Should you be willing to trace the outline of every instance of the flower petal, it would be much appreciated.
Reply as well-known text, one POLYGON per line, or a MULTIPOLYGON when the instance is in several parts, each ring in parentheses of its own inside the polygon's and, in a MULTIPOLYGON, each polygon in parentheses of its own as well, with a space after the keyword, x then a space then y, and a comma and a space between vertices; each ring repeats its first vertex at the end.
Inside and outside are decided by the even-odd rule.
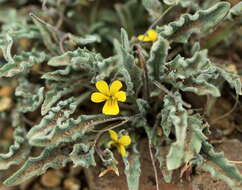
POLYGON ((109 99, 105 102, 102 112, 104 113, 102 114, 111 115, 117 115, 119 112, 118 102, 117 100, 113 100, 109 99))
POLYGON ((158 35, 156 31, 152 29, 149 29, 144 35, 140 35, 138 36, 138 40, 145 42, 152 42, 157 40, 158 39, 158 35))
POLYGON ((148 42, 150 42, 150 39, 148 35, 139 35, 138 38, 139 41, 148 42))
POLYGON ((111 83, 110 88, 110 95, 115 95, 115 93, 116 93, 122 88, 122 84, 121 81, 117 80, 115 80, 115 81, 111 83))
POLYGON ((91 97, 91 101, 97 103, 103 102, 103 101, 107 100, 108 97, 101 93, 97 92, 93 93, 92 93, 91 97))
POLYGON ((123 102, 127 101, 126 100, 126 92, 122 91, 118 91, 120 92, 115 93, 115 97, 118 101, 123 102))
POLYGON ((110 141, 107 143, 107 147, 109 147, 109 148, 114 145, 115 145, 115 143, 112 139, 112 141, 110 141))
POLYGON ((148 37, 149 37, 151 41, 156 41, 158 39, 158 35, 156 31, 152 29, 150 29, 149 31, 148 29, 147 35, 148 33, 148 37))
POLYGON ((118 141, 118 143, 124 146, 127 146, 131 144, 131 140, 130 136, 122 136, 118 141))
POLYGON ((99 91, 105 95, 109 96, 110 92, 109 91, 109 87, 107 83, 105 81, 101 80, 96 82, 96 87, 99 91))
MULTIPOLYGON (((109 142, 118 141, 118 135, 114 130, 110 130, 108 131, 110 136, 110 138, 114 141, 111 141, 109 142)), ((113 144, 112 142, 111 144, 113 144)))
POLYGON ((122 156, 123 157, 127 156, 126 155, 126 151, 124 146, 123 145, 119 145, 117 147, 118 151, 122 156))

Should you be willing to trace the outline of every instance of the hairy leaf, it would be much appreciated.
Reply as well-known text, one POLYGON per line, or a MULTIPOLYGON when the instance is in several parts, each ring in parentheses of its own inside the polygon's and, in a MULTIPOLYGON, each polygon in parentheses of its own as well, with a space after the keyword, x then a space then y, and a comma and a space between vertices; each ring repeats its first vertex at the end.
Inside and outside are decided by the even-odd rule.
POLYGON ((233 190, 239 190, 242 188, 240 187, 239 186, 239 185, 231 179, 225 175, 224 175, 213 167, 211 164, 203 163, 205 164, 203 164, 200 166, 202 170, 209 172, 212 176, 212 177, 223 180, 223 181, 227 183, 229 187, 233 190))
POLYGON ((16 55, 13 57, 9 54, 10 50, 8 52, 8 46, 7 49, 7 53, 6 51, 8 63, 0 67, 0 77, 12 77, 20 73, 23 73, 28 72, 28 71, 33 65, 42 63, 45 59, 45 54, 42 52, 33 51, 31 52, 24 52, 18 55, 16 55))
POLYGON ((40 85, 35 85, 29 82, 25 79, 24 78, 20 78, 19 81, 19 86, 16 88, 15 93, 15 94, 19 99, 18 103, 17 108, 18 111, 24 113, 32 111, 30 112, 32 112, 36 110, 42 103, 44 99, 44 88, 39 86, 40 85))
POLYGON ((30 157, 20 169, 10 177, 4 181, 4 184, 14 186, 12 185, 17 185, 35 176, 38 176, 44 173, 45 173, 48 168, 60 168, 65 166, 70 160, 69 156, 68 156, 58 147, 48 147, 44 149, 44 150, 39 156, 35 157, 30 157))
POLYGON ((124 163, 125 167, 125 171, 124 171, 126 176, 129 190, 138 190, 139 188, 139 180, 141 173, 141 168, 140 170, 141 165, 140 160, 140 154, 136 148, 137 144, 135 144, 132 146, 133 150, 128 156, 128 157, 123 158, 124 163))
POLYGON ((78 105, 83 101, 83 97, 76 98, 72 97, 68 99, 63 101, 60 101, 55 107, 51 108, 47 115, 44 116, 38 125, 32 127, 30 131, 28 132, 27 136, 30 142, 30 144, 33 138, 37 138, 39 136, 45 135, 51 133, 51 131, 53 131, 56 126, 70 117, 70 115, 74 113, 78 105))
MULTIPOLYGON (((130 54, 129 49, 127 49, 128 44, 126 43, 122 44, 122 45, 116 40, 114 40, 114 45, 117 53, 119 57, 119 72, 123 75, 125 83, 126 83, 128 95, 129 94, 131 95, 137 92, 140 88, 142 84, 142 72, 141 70, 135 63, 133 55, 130 54)), ((128 40, 128 36, 124 29, 121 30, 123 42, 127 42, 128 40)))
POLYGON ((242 176, 238 170, 233 164, 229 163, 227 159, 225 157, 223 153, 216 153, 214 150, 213 146, 207 142, 204 141, 202 145, 202 149, 203 153, 207 156, 208 160, 212 161, 213 162, 219 167, 223 170, 224 173, 230 177, 241 181, 242 180, 242 176))
POLYGON ((219 76, 216 71, 216 67, 211 63, 207 57, 207 50, 196 52, 192 58, 186 59, 180 56, 178 56, 173 60, 165 64, 166 68, 162 74, 161 77, 162 80, 172 84, 173 86, 182 90, 192 92, 198 95, 205 95, 209 94, 216 97, 220 96, 219 88, 213 84, 213 80, 217 79, 219 76))
POLYGON ((229 10, 230 6, 230 4, 225 2, 222 2, 218 3, 212 7, 206 10, 201 10, 197 11, 194 15, 186 14, 182 15, 177 21, 172 22, 167 25, 160 27, 157 28, 159 34, 165 38, 170 40, 171 41, 175 42, 186 43, 188 39, 191 35, 193 33, 203 34, 206 33, 212 28, 216 25, 225 17, 229 10))
MULTIPOLYGON (((172 116, 171 114, 170 117, 172 121, 173 126, 175 127, 175 131, 176 141, 171 144, 171 147, 169 153, 168 152, 166 163, 168 170, 172 170, 176 169, 180 167, 184 160, 185 152, 184 148, 185 146, 185 142, 188 124, 188 114, 186 110, 183 107, 181 103, 177 103, 175 112, 172 116)), ((176 94, 177 98, 179 99, 181 98, 179 94, 177 92, 176 94)), ((173 101, 175 104, 174 100, 172 100, 171 97, 166 97, 171 99, 170 101, 173 101)))
POLYGON ((168 53, 169 45, 168 41, 162 37, 159 37, 157 41, 152 45, 152 47, 150 51, 150 57, 147 64, 148 65, 149 73, 151 79, 159 80, 161 73, 164 73, 164 67, 168 53))
POLYGON ((91 145, 87 145, 82 143, 78 144, 75 144, 73 148, 73 150, 70 155, 70 157, 74 164, 74 167, 79 166, 85 167, 87 168, 91 166, 95 166, 96 164, 94 157, 94 151, 95 153, 94 147, 90 148, 91 145))
POLYGON ((0 170, 7 170, 10 166, 19 164, 26 159, 30 152, 30 147, 27 142, 27 140, 25 136, 26 135, 26 131, 23 128, 19 127, 20 128, 16 128, 14 132, 14 144, 9 147, 9 149, 8 153, 4 154, 0 154, 0 170))

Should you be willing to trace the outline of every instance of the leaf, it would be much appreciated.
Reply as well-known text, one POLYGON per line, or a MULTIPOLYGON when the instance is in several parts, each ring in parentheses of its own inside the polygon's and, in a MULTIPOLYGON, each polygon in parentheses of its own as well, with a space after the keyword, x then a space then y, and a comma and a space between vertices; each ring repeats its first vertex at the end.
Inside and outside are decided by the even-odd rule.
POLYGON ((44 173, 45 173, 48 168, 55 168, 53 169, 64 167, 69 161, 70 163, 70 158, 59 148, 61 147, 48 147, 43 150, 43 151, 39 156, 35 157, 30 157, 21 168, 10 177, 4 181, 4 185, 14 186, 22 183, 35 176, 38 176, 44 173))
POLYGON ((54 125, 54 128, 50 131, 44 130, 46 131, 42 130, 37 131, 37 135, 31 136, 29 139, 31 145, 35 146, 39 146, 43 147, 48 146, 58 146, 60 143, 75 142, 79 139, 83 137, 86 133, 91 132, 94 128, 95 127, 101 124, 108 123, 106 122, 125 120, 125 118, 120 117, 112 118, 100 117, 100 115, 82 115, 75 119, 72 118, 64 120, 63 121, 63 117, 61 122, 58 122, 58 125, 54 125))
POLYGON ((7 62, 11 62, 13 63, 14 61, 11 54, 11 49, 13 45, 13 38, 8 34, 7 33, 4 37, 3 35, 1 39, 0 37, 0 47, 3 53, 3 55, 4 57, 7 62))
POLYGON ((19 85, 16 89, 15 92, 15 96, 19 97, 18 98, 17 110, 22 113, 31 112, 35 111, 42 103, 44 99, 44 87, 40 87, 39 85, 35 85, 31 83, 24 78, 20 78, 19 81, 19 85))
POLYGON ((85 48, 83 49, 79 48, 73 51, 69 51, 59 56, 56 56, 52 58, 48 61, 48 65, 55 67, 64 66, 71 66, 72 69, 75 70, 85 69, 90 70, 93 72, 92 70, 94 69, 95 71, 97 68, 97 63, 102 61, 103 59, 99 53, 97 53, 90 51, 85 48))
POLYGON ((235 89, 237 95, 242 95, 242 87, 241 80, 239 75, 235 73, 229 72, 221 68, 217 67, 217 70, 218 72, 224 80, 228 82, 231 87, 235 89))
POLYGON ((207 138, 203 133, 203 131, 206 126, 207 125, 203 124, 202 119, 200 115, 196 114, 188 117, 188 124, 189 130, 187 133, 186 143, 185 148, 186 152, 184 160, 184 163, 188 163, 193 161, 200 153, 202 147, 202 143, 207 140, 207 138))
POLYGON ((158 0, 142 0, 142 3, 145 8, 149 13, 153 20, 157 19, 161 15, 163 8, 161 2, 158 0))
MULTIPOLYGON (((72 85, 68 83, 70 85, 65 84, 55 83, 50 86, 50 90, 46 93, 44 101, 41 108, 41 114, 44 115, 49 112, 49 111, 54 104, 61 98, 66 95, 71 93, 77 90, 78 92, 81 82, 83 81, 79 81, 75 83, 72 83, 72 85)), ((83 98, 84 99, 86 99, 88 96, 89 98, 90 93, 84 93, 83 98)))
POLYGON ((169 45, 168 41, 162 37, 159 37, 157 41, 154 43, 153 44, 150 51, 150 56, 147 62, 147 66, 149 71, 149 76, 154 80, 159 80, 161 73, 164 73, 164 67, 168 53, 169 45))
POLYGON ((227 19, 232 20, 236 19, 237 17, 241 18, 238 20, 242 21, 242 2, 240 2, 238 3, 230 9, 230 10, 227 16, 227 19))
POLYGON ((79 166, 85 167, 87 168, 91 166, 95 166, 96 164, 94 157, 94 153, 95 153, 94 147, 90 148, 91 145, 88 145, 81 143, 74 145, 73 150, 70 155, 70 157, 74 164, 74 167, 79 166))
POLYGON ((180 0, 163 0, 164 3, 171 6, 172 5, 177 5, 178 4, 180 0))
POLYGON ((217 86, 212 82, 219 78, 216 67, 211 63, 207 57, 207 53, 206 49, 201 51, 197 52, 190 58, 186 59, 178 55, 175 59, 167 63, 166 63, 164 71, 161 76, 161 80, 168 83, 172 84, 176 88, 181 89, 179 90, 186 91, 195 93, 198 95, 206 95, 208 94, 216 97, 220 96, 220 92, 217 86))
POLYGON ((119 57, 118 66, 119 64, 119 73, 121 73, 124 78, 125 83, 127 88, 127 93, 131 95, 137 92, 140 88, 142 84, 142 72, 140 68, 136 65, 135 64, 133 55, 131 55, 125 47, 129 46, 128 43, 128 36, 124 29, 121 30, 122 37, 122 41, 125 43, 121 45, 117 40, 114 40, 114 43, 115 49, 119 57))
POLYGON ((126 29, 125 30, 129 31, 128 32, 128 34, 133 35, 134 33, 134 19, 132 19, 131 9, 131 5, 134 4, 134 7, 137 2, 133 1, 130 1, 124 4, 118 3, 117 2, 114 6, 114 7, 117 13, 117 17, 118 16, 122 27, 126 29))
POLYGON ((133 144, 132 149, 133 147, 133 151, 131 152, 130 152, 128 156, 123 158, 123 160, 125 167, 125 171, 124 171, 126 176, 129 190, 139 190, 139 181, 141 173, 141 172, 140 153, 138 152, 137 147, 136 149, 137 144, 133 144))
POLYGON ((68 39, 67 44, 72 45, 72 46, 75 45, 86 45, 94 43, 97 43, 95 42, 100 43, 101 41, 101 40, 100 36, 96 35, 87 35, 83 37, 76 36, 72 35, 69 35, 69 41, 68 39))
POLYGON ((39 30, 40 33, 42 37, 42 41, 45 46, 51 53, 51 54, 56 55, 60 52, 59 51, 57 44, 55 42, 58 38, 59 32, 57 35, 57 31, 55 34, 52 30, 51 32, 52 27, 50 30, 50 25, 46 23, 45 25, 41 22, 40 24, 38 17, 37 17, 31 13, 30 14, 32 15, 30 15, 33 19, 34 24, 36 25, 39 30))
POLYGON ((220 179, 227 183, 229 187, 233 190, 237 190, 241 189, 241 187, 228 177, 215 169, 212 165, 204 163, 205 164, 203 164, 200 166, 202 170, 209 172, 212 176, 214 178, 220 179))
POLYGON ((208 160, 212 161, 214 163, 223 170, 224 173, 230 177, 234 179, 240 180, 240 181, 242 180, 242 176, 241 174, 235 166, 235 165, 232 164, 228 162, 228 161, 225 157, 223 153, 216 153, 214 150, 213 146, 207 142, 204 141, 202 145, 202 152, 206 155, 208 160))
POLYGON ((9 62, 1 67, 0 68, 0 78, 5 77, 12 77, 20 73, 28 72, 29 69, 34 65, 42 63, 45 59, 45 54, 42 52, 38 52, 34 50, 31 52, 22 52, 21 54, 17 55, 15 55, 12 59, 11 57, 8 52, 7 55, 7 59, 9 62))
POLYGON ((162 110, 161 111, 161 115, 162 117, 161 122, 160 124, 163 130, 162 130, 165 136, 168 137, 169 137, 170 134, 173 126, 172 117, 171 119, 172 114, 174 116, 176 112, 176 106, 174 105, 174 101, 172 101, 167 95, 164 99, 164 105, 162 110))
POLYGON ((235 31, 241 26, 242 20, 242 13, 241 15, 242 9, 242 2, 241 2, 239 3, 238 3, 230 9, 225 19, 225 22, 218 27, 217 27, 215 31, 207 37, 206 36, 205 42, 203 45, 204 48, 210 49, 222 41, 226 41, 234 35, 234 31, 235 31))
POLYGON ((167 25, 161 27, 157 27, 157 30, 160 35, 164 38, 168 39, 169 41, 183 43, 187 43, 188 40, 191 35, 191 34, 195 33, 204 35, 204 33, 206 33, 212 28, 215 26, 225 17, 229 10, 230 6, 230 4, 226 2, 220 2, 218 3, 212 7, 206 10, 201 10, 197 11, 194 15, 186 14, 182 15, 177 21, 172 22, 167 25))
POLYGON ((18 165, 23 161, 26 159, 30 152, 30 147, 27 142, 25 135, 26 135, 26 131, 23 128, 19 127, 15 129, 14 134, 14 144, 9 147, 9 149, 8 153, 4 154, 0 154, 0 170, 5 170, 9 169, 12 165, 18 165))
MULTIPOLYGON (((176 106, 176 111, 174 114, 170 115, 171 120, 174 127, 175 127, 175 131, 176 141, 172 143, 166 160, 167 169, 169 170, 173 170, 178 168, 182 165, 185 154, 185 149, 184 151, 186 135, 188 126, 188 114, 186 110, 182 107, 182 104, 177 102, 177 104, 173 101, 175 100, 169 100, 172 101, 176 104, 173 105, 176 106)), ((179 93, 177 93, 174 95, 178 97, 176 98, 179 99, 181 98, 179 93)), ((172 97, 168 97, 166 98, 170 98, 172 97)))
POLYGON ((66 100, 58 102, 58 103, 55 107, 51 108, 47 115, 44 116, 38 125, 33 126, 29 131, 27 135, 28 140, 29 139, 31 145, 31 140, 32 138, 36 138, 39 136, 46 135, 52 132, 56 126, 70 117, 70 115, 74 113, 78 105, 83 101, 82 96, 78 98, 76 98, 72 97, 66 100))

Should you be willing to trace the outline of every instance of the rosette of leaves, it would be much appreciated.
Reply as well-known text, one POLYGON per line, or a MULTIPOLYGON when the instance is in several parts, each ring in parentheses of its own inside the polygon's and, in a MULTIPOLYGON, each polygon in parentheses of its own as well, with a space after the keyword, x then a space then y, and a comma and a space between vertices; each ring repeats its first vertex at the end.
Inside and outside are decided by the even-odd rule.
MULTIPOLYGON (((17 185, 33 177, 45 173, 47 169, 64 167, 67 163, 72 162, 74 166, 88 167, 97 165, 95 159, 98 155, 105 166, 110 166, 117 169, 115 154, 106 145, 107 138, 104 133, 111 127, 118 127, 126 130, 132 138, 133 143, 127 156, 123 158, 129 190, 138 190, 141 170, 139 143, 142 137, 138 131, 143 130, 147 135, 150 149, 155 149, 155 157, 166 182, 172 182, 172 172, 183 170, 184 165, 191 167, 199 167, 217 177, 224 180, 233 188, 237 188, 242 178, 235 166, 229 163, 223 154, 215 153, 213 146, 207 142, 208 124, 203 117, 192 108, 190 104, 183 100, 183 93, 192 93, 198 96, 208 95, 217 98, 221 96, 221 82, 227 82, 234 90, 236 94, 241 95, 241 83, 238 75, 230 73, 209 59, 207 50, 200 49, 198 44, 190 57, 183 54, 171 56, 171 51, 174 44, 178 44, 185 48, 194 34, 199 39, 213 32, 215 27, 225 19, 233 19, 238 13, 237 9, 231 9, 229 3, 221 2, 205 10, 198 10, 193 14, 185 13, 176 20, 165 25, 157 26, 158 40, 151 44, 144 44, 131 39, 135 29, 130 15, 129 8, 138 3, 131 0, 124 4, 116 4, 115 8, 123 26, 119 40, 110 35, 108 40, 102 37, 101 33, 109 29, 113 32, 113 27, 105 25, 91 26, 99 30, 102 41, 113 41, 114 53, 110 57, 102 56, 102 52, 95 50, 95 40, 88 43, 79 43, 83 38, 73 46, 57 38, 66 33, 35 18, 34 22, 24 23, 30 27, 25 29, 33 32, 29 39, 38 39, 38 43, 32 42, 36 50, 24 52, 13 50, 19 39, 17 34, 27 32, 18 27, 4 30, 0 36, 0 46, 6 63, 0 67, 0 78, 7 77, 16 82, 15 96, 16 100, 16 109, 11 110, 13 116, 17 110, 18 120, 15 124, 31 126, 27 128, 27 134, 16 129, 15 138, 15 143, 10 147, 8 155, 0 155, 0 170, 7 170, 9 165, 19 165, 18 169, 3 182, 7 185, 17 185), (121 106, 120 116, 102 116, 90 101, 90 95, 93 91, 95 82, 99 80, 107 80, 112 81, 116 79, 121 80, 125 85, 127 93, 127 106, 121 106), (38 114, 34 122, 28 122, 23 118, 26 113, 38 114), (29 148, 40 151, 39 155, 31 155, 29 148), (156 130, 162 130, 162 135, 157 135, 156 130), (207 164, 206 160, 213 162, 214 166, 207 164), (20 149, 25 145, 28 149, 20 149), (22 155, 20 159, 17 155, 22 155), (33 67, 37 67, 37 71, 33 67), (165 144, 165 148, 161 144, 165 144)), ((151 10, 160 1, 143 1, 143 7, 139 6, 139 10, 147 9, 152 16, 158 13, 151 10)), ((67 35, 71 40, 74 35, 79 37, 81 29, 76 28, 72 33, 67 35)), ((53 1, 46 1, 46 6, 61 7, 53 1)), ((78 18, 82 15, 74 16, 79 13, 73 8, 73 15, 69 12, 67 16, 78 18)), ((169 4, 173 1, 163 1, 169 4)), ((80 6, 92 6, 79 4, 75 1, 80 6)), ((161 5, 158 10, 162 11, 161 5)))

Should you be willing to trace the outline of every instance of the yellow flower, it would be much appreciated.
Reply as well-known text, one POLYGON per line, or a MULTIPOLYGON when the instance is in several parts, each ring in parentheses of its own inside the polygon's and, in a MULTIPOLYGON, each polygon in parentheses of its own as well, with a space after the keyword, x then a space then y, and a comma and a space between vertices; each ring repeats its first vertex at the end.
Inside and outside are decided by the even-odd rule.
POLYGON ((109 134, 111 139, 112 139, 108 144, 109 148, 111 146, 115 146, 120 154, 121 154, 123 158, 124 157, 126 156, 126 150, 125 148, 129 145, 131 144, 131 140, 130 136, 123 136, 119 138, 117 133, 113 130, 109 130, 109 134))
POLYGON ((124 91, 120 91, 121 87, 122 89, 122 84, 119 80, 113 81, 109 88, 108 84, 105 81, 101 80, 96 83, 96 88, 100 91, 92 93, 91 98, 92 101, 96 103, 98 103, 106 101, 102 110, 103 114, 110 115, 116 115, 120 112, 119 111, 118 101, 123 102, 127 101, 126 100, 126 94, 124 91))
POLYGON ((153 29, 149 29, 145 34, 141 35, 138 36, 138 40, 145 42, 153 42, 157 40, 158 39, 158 35, 156 31, 153 29))

